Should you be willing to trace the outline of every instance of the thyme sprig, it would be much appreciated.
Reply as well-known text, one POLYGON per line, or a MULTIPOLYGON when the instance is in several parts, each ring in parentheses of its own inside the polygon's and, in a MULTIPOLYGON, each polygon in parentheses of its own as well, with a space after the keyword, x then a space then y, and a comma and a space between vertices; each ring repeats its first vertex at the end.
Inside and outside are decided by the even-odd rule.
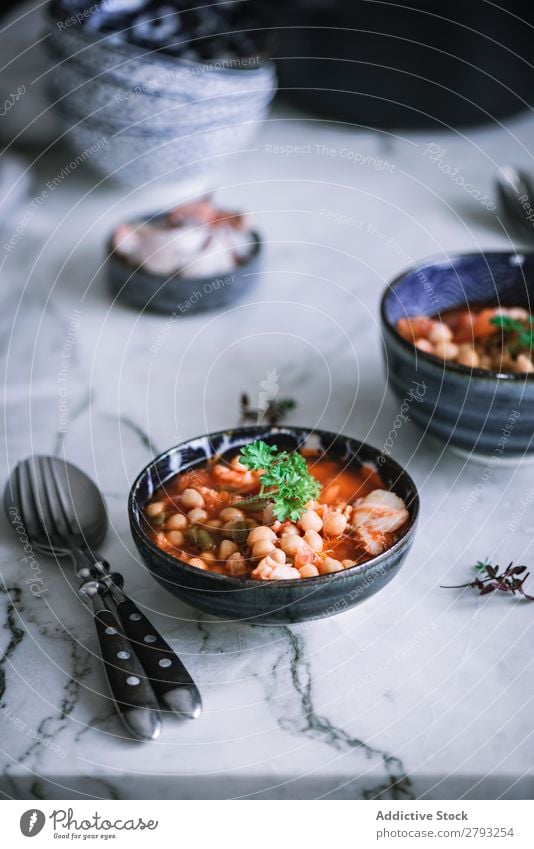
POLYGON ((445 586, 441 588, 473 588, 479 590, 479 595, 486 595, 496 591, 518 595, 530 601, 534 601, 534 596, 528 594, 524 588, 524 584, 529 575, 526 565, 514 565, 512 561, 503 571, 498 564, 493 565, 486 560, 476 562, 474 567, 479 574, 472 581, 459 585, 445 586))
POLYGON ((294 399, 290 398, 271 399, 264 410, 254 409, 250 406, 250 400, 248 394, 244 393, 240 397, 241 417, 241 423, 251 422, 258 423, 264 421, 270 425, 276 425, 291 412, 297 408, 297 403, 294 399))

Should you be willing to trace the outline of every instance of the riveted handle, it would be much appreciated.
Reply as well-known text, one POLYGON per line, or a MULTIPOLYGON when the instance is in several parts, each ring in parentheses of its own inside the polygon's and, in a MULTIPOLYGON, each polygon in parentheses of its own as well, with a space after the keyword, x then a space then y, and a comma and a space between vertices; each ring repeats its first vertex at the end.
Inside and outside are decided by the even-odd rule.
POLYGON ((152 687, 129 641, 126 637, 116 617, 97 597, 92 601, 95 606, 94 619, 100 644, 101 654, 113 700, 124 723, 131 734, 141 740, 152 740, 157 738, 161 730, 161 716, 157 700, 152 687))
POLYGON ((117 604, 117 612, 124 630, 153 686, 154 691, 164 706, 168 709, 189 718, 197 718, 203 709, 199 690, 181 660, 157 630, 130 598, 126 597, 117 604))

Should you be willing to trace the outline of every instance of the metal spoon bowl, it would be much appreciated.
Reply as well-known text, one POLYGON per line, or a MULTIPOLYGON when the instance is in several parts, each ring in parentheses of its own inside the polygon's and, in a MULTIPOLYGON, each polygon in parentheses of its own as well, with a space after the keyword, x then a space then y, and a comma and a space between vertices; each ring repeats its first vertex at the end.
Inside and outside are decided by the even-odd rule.
POLYGON ((534 218, 529 218, 530 214, 534 216, 534 192, 530 178, 523 170, 507 165, 499 169, 496 180, 496 189, 502 213, 522 238, 530 241, 534 241, 534 218))

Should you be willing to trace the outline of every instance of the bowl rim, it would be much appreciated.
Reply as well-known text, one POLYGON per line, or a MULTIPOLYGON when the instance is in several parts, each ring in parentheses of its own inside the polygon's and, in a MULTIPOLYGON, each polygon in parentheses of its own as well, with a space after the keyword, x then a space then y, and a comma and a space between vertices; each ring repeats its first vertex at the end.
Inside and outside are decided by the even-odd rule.
POLYGON ((407 268, 397 275, 393 279, 384 289, 380 302, 380 315, 383 327, 392 334, 396 341, 418 358, 419 357, 433 367, 439 367, 441 374, 445 369, 463 378, 492 380, 514 382, 534 381, 534 373, 523 373, 501 372, 479 368, 470 368, 457 363, 441 360, 433 355, 419 349, 401 336, 396 328, 389 320, 386 314, 386 302, 391 294, 407 276, 417 270, 427 268, 438 263, 474 257, 528 257, 534 262, 534 250, 526 250, 518 251, 497 250, 489 251, 474 251, 451 253, 445 259, 442 255, 434 254, 423 258, 417 263, 407 268))
MULTIPOLYGON (((136 275, 141 274, 162 285, 166 285, 170 283, 202 285, 220 278, 230 276, 246 269, 252 262, 258 258, 263 249, 263 240, 259 231, 252 229, 248 231, 251 235, 253 244, 250 253, 244 261, 238 265, 231 271, 223 272, 205 277, 193 277, 182 275, 178 272, 168 275, 155 273, 148 270, 142 265, 135 266, 114 247, 113 243, 114 235, 121 225, 119 222, 111 232, 106 242, 105 249, 106 261, 122 268, 127 267, 131 272, 125 285, 130 285, 136 275)), ((166 212, 159 212, 149 217, 141 216, 121 222, 127 224, 140 224, 150 222, 164 216, 166 212)))
MULTIPOLYGON (((162 558, 170 566, 181 569, 190 574, 198 576, 199 570, 161 550, 150 538, 135 515, 134 507, 139 486, 149 470, 166 457, 195 441, 229 434, 246 436, 256 434, 259 427, 253 425, 234 427, 202 434, 183 441, 161 453, 147 464, 136 477, 130 489, 127 506, 131 532, 133 537, 137 535, 153 554, 162 558)), ((358 573, 364 573, 387 561, 394 553, 399 551, 406 545, 406 541, 414 536, 419 516, 420 500, 418 488, 409 473, 388 454, 388 460, 413 489, 414 495, 409 507, 409 523, 403 536, 390 548, 364 562, 338 572, 303 579, 305 587, 342 579, 358 573)), ((284 588, 295 587, 295 580, 287 579, 259 581, 252 579, 223 575, 205 570, 201 574, 214 582, 238 588, 257 588, 284 588)), ((266 426, 266 430, 276 433, 318 434, 332 440, 343 438, 360 447, 376 452, 377 457, 384 456, 381 451, 368 443, 342 434, 295 425, 266 426)))
MULTIPOLYGON (((211 68, 227 76, 262 71, 266 69, 274 73, 273 57, 271 53, 259 54, 255 57, 246 57, 252 59, 257 58, 257 63, 247 67, 239 65, 225 66, 220 60, 202 61, 196 61, 175 57, 156 48, 151 50, 130 42, 106 43, 113 36, 115 32, 105 33, 98 30, 89 30, 77 24, 69 28, 89 45, 102 43, 107 49, 111 48, 129 59, 136 59, 142 61, 161 62, 163 66, 167 65, 171 67, 178 64, 186 68, 211 68)), ((56 26, 59 19, 53 9, 53 4, 48 3, 45 12, 47 19, 46 23, 56 26)), ((65 30, 60 30, 62 35, 65 30)))

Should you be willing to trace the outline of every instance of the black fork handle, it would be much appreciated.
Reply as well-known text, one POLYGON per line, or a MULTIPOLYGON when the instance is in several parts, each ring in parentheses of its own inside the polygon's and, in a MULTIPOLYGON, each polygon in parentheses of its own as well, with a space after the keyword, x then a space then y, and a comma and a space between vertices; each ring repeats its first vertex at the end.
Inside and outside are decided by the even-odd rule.
POLYGON ((94 596, 93 600, 94 610, 94 619, 99 640, 102 658, 112 697, 120 716, 129 732, 139 740, 154 740, 159 736, 161 729, 161 715, 153 689, 131 645, 113 612, 109 610, 99 596, 94 596))
POLYGON ((203 709, 200 692, 183 663, 171 647, 132 600, 125 596, 117 604, 116 609, 123 628, 153 686, 155 693, 166 708, 185 717, 197 718, 203 709))
POLYGON ((123 578, 119 573, 111 572, 108 562, 95 553, 82 549, 77 552, 78 556, 78 572, 79 576, 90 574, 106 590, 105 597, 107 601, 112 601, 121 623, 122 628, 134 651, 144 671, 145 676, 149 679, 154 692, 163 707, 183 717, 196 718, 202 713, 202 700, 197 686, 181 660, 155 627, 136 605, 122 590, 123 578))

